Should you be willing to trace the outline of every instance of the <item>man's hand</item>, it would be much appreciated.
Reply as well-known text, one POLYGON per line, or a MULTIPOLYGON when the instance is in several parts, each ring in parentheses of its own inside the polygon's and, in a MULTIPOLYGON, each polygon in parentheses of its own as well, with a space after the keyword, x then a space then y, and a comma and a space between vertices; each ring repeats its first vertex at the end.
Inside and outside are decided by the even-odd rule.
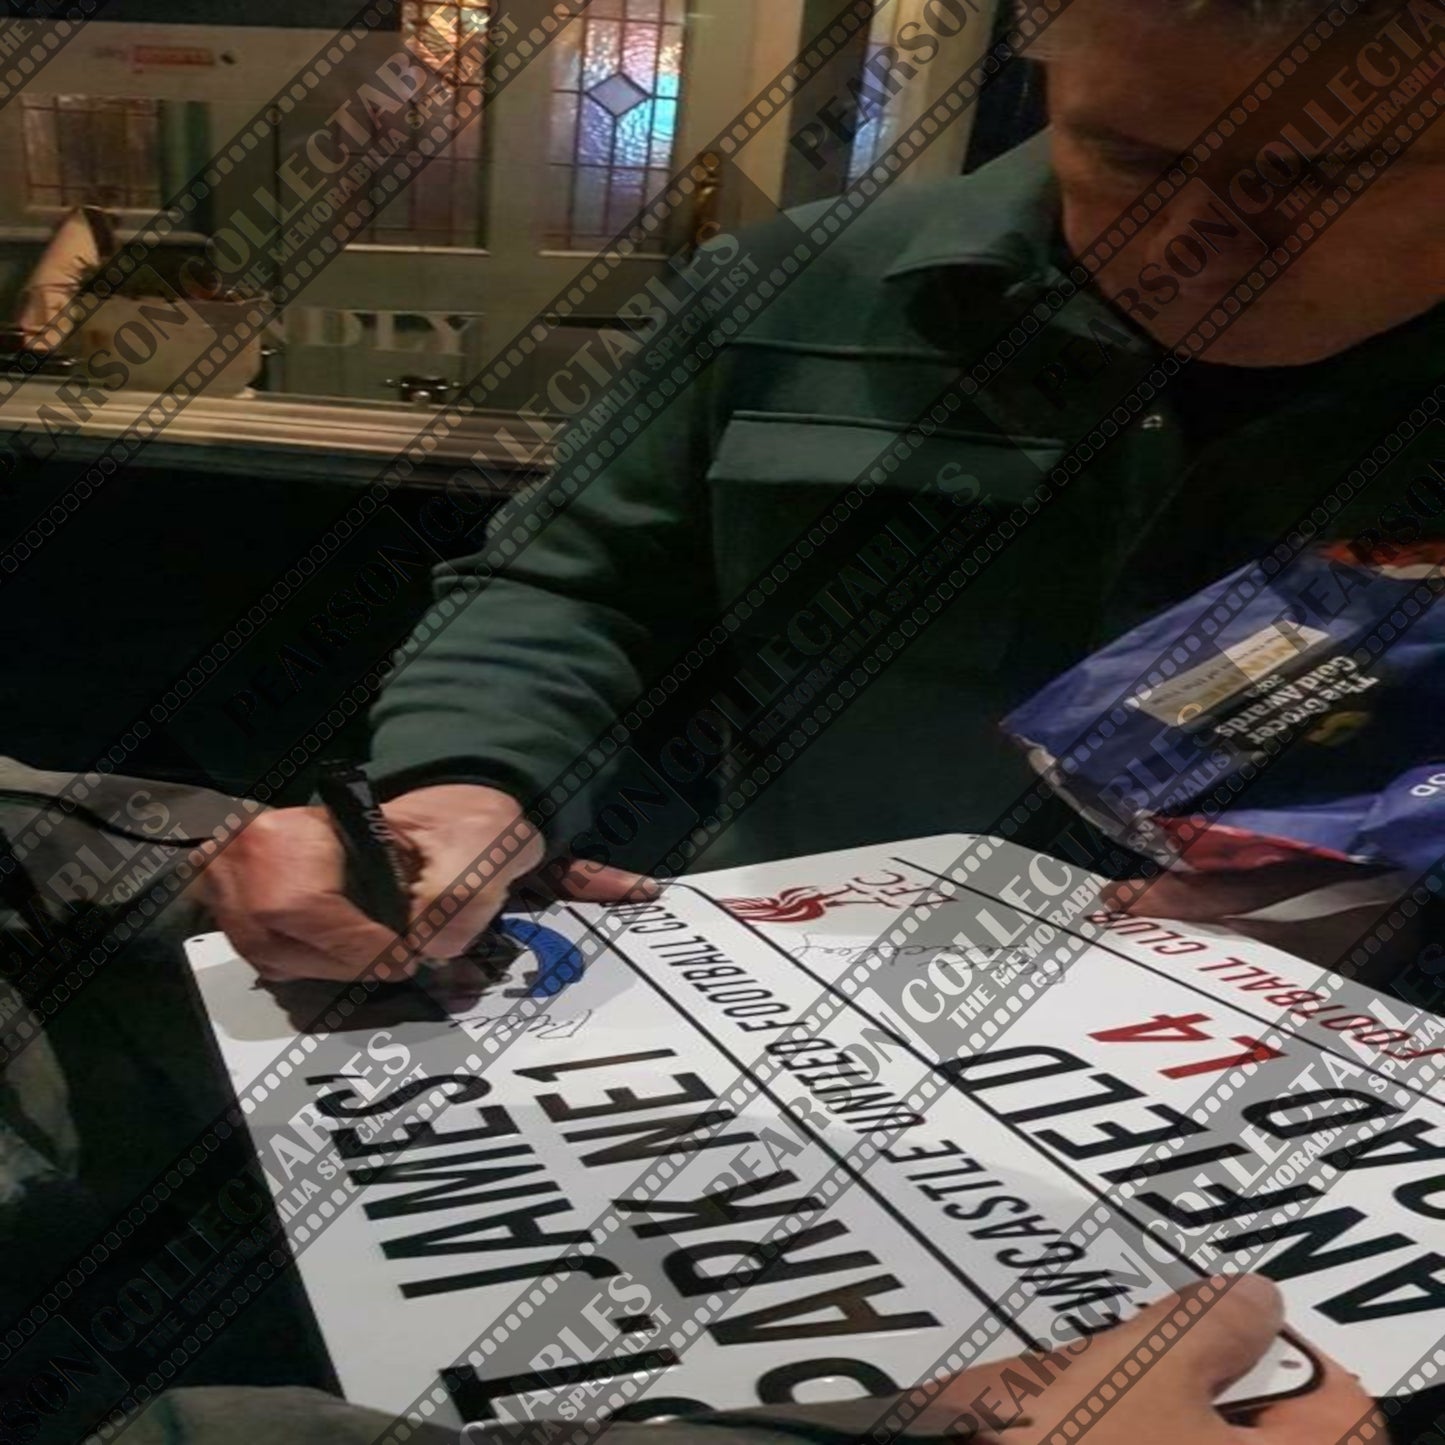
MULTIPOLYGON (((1314 859, 1249 869, 1164 872, 1151 880, 1129 880, 1108 886, 1100 900, 1107 907, 1142 917, 1178 922, 1214 924, 1327 968, 1337 968, 1341 961, 1393 905, 1393 893, 1373 897, 1369 876, 1356 866, 1314 859), (1308 896, 1323 889, 1359 889, 1359 904, 1315 915, 1308 896)), ((1408 957, 1423 942, 1418 914, 1415 922, 1397 931, 1386 944, 1386 953, 1375 953, 1373 967, 1408 957)))
MULTIPOLYGON (((368 917, 344 895, 345 854, 322 808, 289 808, 261 814, 224 846, 209 845, 195 856, 203 872, 203 893, 217 920, 239 952, 267 979, 295 977, 350 979, 371 975, 387 981, 413 974, 423 957, 457 957, 502 909, 511 884, 543 863, 544 843, 513 797, 489 787, 457 784, 417 789, 382 806, 389 825, 421 863, 413 890, 409 961, 397 966, 386 957, 397 941, 391 930, 368 917)), ((656 884, 636 874, 574 859, 547 871, 549 886, 562 896, 596 902, 656 896, 656 884)))
POLYGON ((1221 1290, 1222 1280, 1204 1282, 1145 1309, 1128 1323, 1046 1355, 1019 1357, 972 1369, 950 1379, 919 1418, 925 1429, 973 1428, 981 1445, 1050 1445, 1077 1438, 1093 1445, 1333 1445, 1387 1445, 1383 1423, 1357 1380, 1329 1360, 1323 1380, 1310 1393, 1259 1408, 1246 1426, 1230 1424, 1212 1403, 1228 1385, 1243 1377, 1262 1357, 1284 1322, 1278 1288, 1259 1276, 1240 1276, 1221 1290), (1060 1429, 1080 1409, 1077 1431, 1060 1429), (1097 1391, 1108 1398, 1090 1408, 1097 1391), (1163 1338, 1160 1327, 1171 1329, 1172 1339, 1163 1338))

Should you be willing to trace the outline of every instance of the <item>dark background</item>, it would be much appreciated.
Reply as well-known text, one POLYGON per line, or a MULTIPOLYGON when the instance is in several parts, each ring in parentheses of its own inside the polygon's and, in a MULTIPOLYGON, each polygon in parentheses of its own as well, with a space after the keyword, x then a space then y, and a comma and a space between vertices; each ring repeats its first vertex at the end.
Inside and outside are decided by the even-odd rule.
MULTIPOLYGON (((91 767, 363 494, 382 464, 299 463, 291 475, 208 464, 206 448, 184 448, 194 457, 122 467, 11 577, 0 580, 0 655, 7 659, 0 686, 0 751, 35 766, 65 770, 91 767)), ((437 498, 448 468, 418 485, 399 489, 257 636, 118 768, 127 774, 171 778, 244 794, 362 676, 400 644, 431 598, 430 566, 480 547, 486 509, 455 518, 462 529, 440 551, 423 525, 422 509, 437 498), (307 622, 368 566, 375 578, 382 548, 407 560, 390 578, 396 594, 370 604, 345 647, 319 648, 307 622), (236 699, 266 678, 277 702, 258 701, 252 710, 236 699)), ((86 470, 83 455, 22 464, 0 494, 0 537, 17 538, 86 470)), ((350 727, 347 751, 362 756, 366 731, 359 720, 350 727)), ((304 801, 311 788, 302 776, 280 801, 304 801)))

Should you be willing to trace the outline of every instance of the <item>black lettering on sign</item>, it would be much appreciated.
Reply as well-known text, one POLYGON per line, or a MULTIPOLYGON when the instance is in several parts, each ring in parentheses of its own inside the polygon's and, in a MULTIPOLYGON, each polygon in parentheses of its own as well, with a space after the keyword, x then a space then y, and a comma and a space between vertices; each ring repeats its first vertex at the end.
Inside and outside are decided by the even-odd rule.
POLYGON ((712 1099, 717 1095, 695 1074, 687 1073, 670 1076, 681 1087, 676 1091, 660 1095, 638 1097, 630 1088, 612 1088, 605 1091, 605 1102, 588 1104, 570 1103, 558 1094, 539 1095, 536 1101, 548 1118, 554 1121, 568 1121, 678 1105, 712 1099))
POLYGON ((363 1136, 360 1130, 353 1128, 335 1129, 331 1135, 331 1141, 342 1159, 355 1159, 397 1153, 407 1150, 438 1147, 514 1135, 520 1131, 501 1106, 480 1106, 477 1112, 483 1120, 483 1126, 476 1129, 439 1132, 431 1122, 423 1121, 401 1126, 391 1138, 385 1140, 363 1136))
POLYGON ((1165 1143, 1208 1132, 1207 1127, 1169 1105, 1146 1105, 1143 1112, 1164 1120, 1164 1125, 1139 1130, 1108 1120, 1092 1125, 1099 1135, 1094 1139, 1076 1139, 1053 1129, 1040 1130, 1037 1136, 1040 1142, 1074 1159, 1094 1158, 1122 1150, 1165 1143))
MULTIPOLYGON (((1021 1277, 1024 1282, 1031 1283, 1051 1277, 1052 1273, 1064 1265, 1074 1263, 1085 1258, 1087 1252, 1083 1246, 1063 1240, 1054 1240, 1037 1255, 1030 1257, 1024 1249, 1010 1248, 997 1252, 995 1258, 1009 1268, 1023 1271, 1021 1277)), ((1139 1283, 1147 1283, 1141 1276, 1139 1283)))
POLYGON ((1414 1212, 1435 1219, 1445 1218, 1445 1204, 1434 1197, 1445 1191, 1445 1175, 1437 1175, 1415 1181, 1399 1186, 1393 1193, 1397 1201, 1414 1212))
POLYGON ((1119 1324, 1122 1317, 1115 1311, 1086 1310, 1076 1313, 1061 1313, 1058 1317, 1059 1321, 1079 1336, 1088 1337, 1102 1332, 1119 1324))
MULTIPOLYGON (((810 1090, 818 1097, 830 1100, 827 1107, 834 1114, 845 1116, 872 1108, 878 1105, 896 1105, 899 1101, 883 1089, 859 1090, 849 1086, 836 1087, 810 1090)), ((836 1078, 845 1076, 835 1074, 827 1076, 836 1078)))
POLYGON ((1199 1228, 1246 1215, 1262 1213, 1271 1209, 1322 1197, 1323 1191, 1311 1185, 1297 1185, 1277 1190, 1268 1190, 1245 1196, 1228 1186, 1219 1184, 1205 1184, 1200 1191, 1215 1198, 1219 1203, 1207 1206, 1183 1205, 1159 1193, 1147 1192, 1139 1195, 1139 1200, 1184 1228, 1199 1228))
POLYGON ((1142 1091, 1106 1073, 1094 1073, 1089 1076, 1089 1083, 1101 1086, 1094 1092, 1026 1108, 1000 1112, 1001 1118, 1014 1123, 1023 1123, 1137 1100, 1146 1097, 1142 1091))
POLYGON ((559 1075, 570 1072, 598 1068, 613 1069, 624 1063, 639 1062, 676 1057, 675 1051, 664 1048, 647 1051, 599 1057, 544 1066, 535 1066, 515 1070, 517 1076, 545 1083, 555 1082, 559 1075))
POLYGON ((902 1283, 893 1275, 882 1275, 839 1286, 745 1314, 727 1317, 707 1329, 719 1345, 776 1343, 789 1340, 887 1332, 936 1327, 941 1323, 927 1311, 908 1311, 896 1314, 883 1314, 871 1304, 872 1297, 902 1289, 902 1283))
POLYGON ((1087 1305, 1105 1302, 1113 1299, 1130 1297, 1129 1285, 1115 1279, 1109 1270, 1053 1272, 1041 1278, 1034 1275, 1025 1275, 1034 1285, 1036 1295, 1052 1299, 1060 1297, 1060 1302, 1050 1306, 1057 1311, 1064 1309, 1075 1310, 1087 1305))
POLYGON ((727 1109, 715 1109, 654 1121, 635 1121, 567 1132, 563 1135, 570 1143, 629 1134, 635 1136, 626 1142, 604 1147, 580 1156, 583 1164, 593 1166, 686 1153, 696 1153, 709 1149, 757 1142, 757 1135, 749 1131, 699 1136, 700 1132, 737 1119, 735 1113, 727 1109))
POLYGON ((664 1257, 663 1272, 685 1298, 726 1289, 745 1289, 762 1284, 773 1284, 879 1264, 869 1251, 855 1250, 804 1260, 790 1257, 797 1252, 848 1234, 846 1226, 837 1221, 827 1221, 772 1240, 756 1241, 729 1239, 709 1241, 681 1248, 664 1257), (719 1258, 739 1261, 731 1269, 716 1273, 702 1269, 702 1261, 719 1258), (750 1267, 742 1268, 742 1261, 750 1261, 750 1267))
POLYGON ((383 1219, 430 1210, 445 1209, 540 1193, 560 1193, 559 1187, 549 1181, 501 1190, 490 1188, 511 1179, 544 1171, 529 1146, 519 1144, 436 1159, 406 1159, 382 1165, 353 1167, 348 1170, 349 1177, 359 1187, 396 1184, 427 1183, 430 1187, 364 1204, 364 1212, 370 1219, 383 1219), (496 1161, 526 1155, 529 1162, 497 1165, 496 1161))
POLYGON ((1392 1233, 1331 1249, 1323 1248, 1339 1239, 1366 1219, 1364 1212, 1353 1207, 1344 1206, 1289 1221, 1216 1237, 1209 1242, 1216 1247, 1233 1250, 1251 1250, 1263 1245, 1289 1239, 1297 1239, 1290 1246, 1258 1266, 1259 1271, 1278 1281, 1332 1268, 1412 1245, 1415 1241, 1400 1233, 1392 1233))
MULTIPOLYGON (((1056 1236, 1059 1232, 1057 1228, 1048 1224, 1040 1214, 1031 1214, 1024 1218, 981 1227, 970 1232, 973 1238, 991 1240, 1003 1238, 1030 1238, 1056 1236)), ((1008 1206, 1013 1214, 1029 1207, 1027 1201, 1011 1196, 991 1196, 986 1205, 1008 1206)), ((966 1213, 963 1217, 976 1218, 992 1210, 979 1206, 975 1211, 966 1213)), ((960 1207, 955 1204, 946 1207, 945 1212, 951 1216, 960 1207)))
POLYGON ((1397 1115, 1400 1110, 1370 1095, 1347 1089, 1322 1089, 1300 1093, 1247 1106, 1243 1111, 1245 1119, 1277 1138, 1293 1138, 1312 1133, 1330 1132, 1355 1123, 1397 1115), (1314 1117, 1290 1119, 1281 1117, 1299 1111, 1335 1104, 1343 1106, 1323 1109, 1314 1117))
POLYGON ((616 1266, 598 1255, 574 1255, 525 1262, 489 1269, 403 1283, 398 1287, 405 1298, 415 1298, 472 1288, 483 1288, 499 1283, 541 1279, 553 1275, 580 1273, 594 1279, 609 1278, 621 1273, 616 1266))
POLYGON ((1434 1252, 1427 1252, 1385 1274, 1375 1277, 1318 1305, 1321 1313, 1342 1324, 1360 1323, 1445 1307, 1445 1280, 1440 1277, 1445 1265, 1445 1256, 1434 1252))
POLYGON ((585 1244, 591 1240, 591 1234, 588 1230, 545 1233, 537 1223, 537 1218, 572 1211, 574 1207, 564 1199, 524 1205, 498 1213, 386 1241, 382 1247, 387 1258, 407 1258, 585 1244), (500 1231, 500 1237, 488 1239, 472 1237, 500 1231))
POLYGON ((852 1380, 862 1387, 860 1393, 866 1397, 883 1397, 897 1394, 900 1388, 884 1371, 867 1362, 843 1357, 826 1357, 812 1360, 795 1362, 775 1367, 759 1378, 756 1391, 761 1404, 801 1404, 796 1392, 798 1386, 816 1381, 828 1381, 828 1399, 836 1396, 831 1383, 838 1378, 852 1380))
POLYGON ((974 1092, 1020 1082, 1035 1080, 1088 1069, 1088 1062, 1060 1049, 1044 1046, 1020 1046, 981 1052, 970 1057, 948 1061, 941 1065, 941 1071, 958 1087, 967 1092, 974 1092), (1032 1057, 1036 1062, 999 1073, 992 1072, 996 1064, 1024 1060, 1032 1057))
POLYGON ((654 1199, 634 1202, 623 1199, 614 1201, 614 1206, 625 1214, 644 1213, 670 1216, 659 1222, 634 1223, 631 1228, 639 1238, 670 1237, 686 1232, 745 1222, 819 1212, 825 1205, 814 1196, 796 1196, 761 1204, 741 1205, 739 1200, 797 1183, 797 1176, 789 1171, 779 1171, 759 1179, 712 1189, 697 1198, 678 1201, 654 1199))
MULTIPOLYGON (((1022 1046, 982 1052, 969 1058, 949 1061, 942 1066, 944 1072, 958 1088, 970 1093, 1081 1071, 1090 1067, 1087 1062, 1064 1050, 1045 1046, 1022 1046), (1031 1059, 1035 1062, 999 1072, 995 1072, 995 1065, 1031 1059)), ((1144 1098, 1141 1091, 1106 1073, 1093 1073, 1088 1082, 1100 1086, 1093 1094, 1065 1096, 1046 1104, 999 1113, 1001 1118, 1018 1123, 1144 1098)))
POLYGON ((657 1372, 675 1367, 680 1361, 675 1352, 665 1347, 633 1354, 616 1356, 591 1362, 576 1362, 484 1381, 471 1366, 442 1369, 440 1376, 458 1410, 466 1421, 490 1420, 497 1417, 493 1402, 501 1398, 553 1391, 568 1385, 595 1383, 632 1374, 657 1372))
MULTIPOLYGON (((392 1112, 433 1090, 442 1090, 453 1103, 462 1103, 481 1098, 490 1092, 491 1086, 485 1079, 463 1074, 441 1075, 409 1081, 390 1092, 359 1106, 345 1102, 348 1097, 355 1100, 356 1094, 349 1089, 321 1096, 317 1101, 317 1109, 328 1118, 373 1117, 392 1112)), ((349 1078, 343 1074, 307 1077, 307 1084, 318 1084, 349 1078)))
POLYGON ((1206 1149, 1165 1156, 1102 1172, 1102 1177, 1109 1182, 1134 1182, 1156 1177, 1161 1174, 1196 1169, 1204 1164, 1248 1154, 1247 1150, 1238 1144, 1223 1144, 1206 1149))
POLYGON ((1427 1162, 1434 1163, 1445 1159, 1445 1145, 1424 1140, 1422 1136, 1435 1130, 1435 1126, 1423 1120, 1412 1120, 1380 1131, 1364 1139, 1354 1141, 1321 1155, 1321 1161, 1338 1170, 1386 1166, 1401 1163, 1427 1162))

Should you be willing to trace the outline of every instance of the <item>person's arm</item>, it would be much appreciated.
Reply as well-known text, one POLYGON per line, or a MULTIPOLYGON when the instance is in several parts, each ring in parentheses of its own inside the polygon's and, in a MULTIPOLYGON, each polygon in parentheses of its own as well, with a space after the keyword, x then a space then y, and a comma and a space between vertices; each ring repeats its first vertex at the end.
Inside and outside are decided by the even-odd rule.
MULTIPOLYGON (((583 411, 562 441, 568 456, 544 483, 502 509, 481 552, 441 569, 438 601, 417 628, 376 708, 371 767, 389 824, 421 862, 413 893, 414 919, 445 897, 460 904, 438 932, 428 925, 406 964, 377 963, 395 945, 395 935, 360 912, 344 895, 344 858, 323 813, 311 807, 263 813, 224 848, 201 850, 207 902, 233 944, 267 977, 353 978, 371 969, 386 979, 413 972, 422 953, 454 957, 492 920, 515 880, 540 865, 546 852, 536 824, 524 811, 643 689, 652 674, 695 637, 715 603, 706 476, 722 408, 717 361, 696 325, 703 319, 705 290, 660 334, 641 342, 618 386, 633 397, 610 406, 610 420, 583 411), (642 424, 625 447, 613 452, 611 438, 629 415, 642 424)), ((619 869, 559 864, 558 892, 605 902, 649 891, 649 883, 619 869)), ((694 263, 693 277, 706 275, 735 244, 724 240, 694 263)), ((580 365, 569 373, 573 392, 586 376, 580 365)))
MULTIPOLYGON (((714 605, 706 477, 714 441, 717 366, 707 366, 694 381, 665 402, 644 355, 624 379, 648 404, 662 403, 627 447, 599 469, 599 446, 619 423, 609 421, 530 496, 503 507, 482 551, 441 570, 438 605, 425 618, 374 709, 371 773, 389 796, 437 783, 482 782, 528 801, 547 788, 641 691, 653 672, 671 661, 676 642, 700 629, 714 605)), ((656 344, 669 364, 678 360, 680 349, 663 338, 656 344)), ((637 406, 636 399, 617 408, 620 416, 637 406)))
POLYGON ((1149 879, 1126 879, 1109 884, 1100 898, 1106 906, 1135 916, 1179 923, 1203 923, 1227 929, 1333 971, 1346 971, 1361 982, 1389 993, 1394 979, 1432 938, 1429 929, 1439 929, 1439 917, 1422 909, 1375 939, 1368 968, 1361 971, 1353 959, 1360 945, 1396 907, 1393 891, 1379 894, 1360 888, 1362 870, 1355 865, 1310 860, 1237 870, 1197 872, 1164 871, 1149 879), (1310 896, 1331 889, 1341 894, 1336 911, 1318 912, 1319 903, 1310 896), (1354 902, 1348 897, 1351 886, 1359 891, 1354 902))

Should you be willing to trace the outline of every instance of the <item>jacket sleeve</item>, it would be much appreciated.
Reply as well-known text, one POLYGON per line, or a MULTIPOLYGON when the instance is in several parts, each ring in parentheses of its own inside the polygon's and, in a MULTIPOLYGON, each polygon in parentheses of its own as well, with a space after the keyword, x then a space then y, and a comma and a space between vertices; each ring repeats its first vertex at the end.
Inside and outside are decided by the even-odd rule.
POLYGON ((575 418, 558 443, 564 458, 545 482, 501 508, 481 552, 440 569, 437 601, 406 645, 373 714, 372 772, 385 796, 435 782, 476 781, 502 787, 527 803, 549 786, 695 634, 711 609, 714 586, 705 477, 714 438, 718 366, 707 332, 705 288, 697 289, 687 306, 647 337, 609 393, 575 418))
MULTIPOLYGON (((469 1429, 464 1435, 433 1424, 413 1424, 406 1438, 419 1445, 527 1445, 884 1445, 892 1440, 917 1445, 970 1441, 977 1445, 1002 1445, 966 1431, 946 1433, 908 1425, 896 1415, 902 1397, 704 1413, 663 1423, 616 1423, 601 1429, 559 1419, 469 1429)), ((286 1445, 374 1445, 388 1438, 393 1421, 384 1414, 348 1404, 332 1396, 312 1389, 211 1387, 176 1390, 162 1395, 126 1427, 127 1445, 256 1445, 257 1441, 284 1441, 286 1445)))

